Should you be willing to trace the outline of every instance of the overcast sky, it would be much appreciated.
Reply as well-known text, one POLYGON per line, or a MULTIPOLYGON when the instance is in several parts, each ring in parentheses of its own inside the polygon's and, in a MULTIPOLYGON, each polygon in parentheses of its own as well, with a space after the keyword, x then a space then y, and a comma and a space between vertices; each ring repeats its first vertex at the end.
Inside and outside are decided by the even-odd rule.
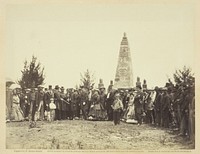
POLYGON ((106 4, 89 4, 45 5, 22 5, 8 5, 6 12, 6 76, 15 80, 20 78, 24 60, 31 60, 31 56, 35 55, 45 68, 46 79, 45 80, 46 85, 52 84, 53 86, 57 85, 68 87, 75 87, 75 85, 80 83, 80 73, 88 69, 95 73, 97 87, 100 78, 102 78, 106 87, 108 86, 110 80, 114 80, 117 64, 120 45, 124 32, 126 32, 132 56, 134 81, 134 84, 138 75, 142 80, 146 78, 149 89, 156 86, 164 86, 168 78, 172 77, 176 69, 181 69, 185 65, 194 70, 194 10, 193 5, 189 4, 176 5, 152 4, 106 4))

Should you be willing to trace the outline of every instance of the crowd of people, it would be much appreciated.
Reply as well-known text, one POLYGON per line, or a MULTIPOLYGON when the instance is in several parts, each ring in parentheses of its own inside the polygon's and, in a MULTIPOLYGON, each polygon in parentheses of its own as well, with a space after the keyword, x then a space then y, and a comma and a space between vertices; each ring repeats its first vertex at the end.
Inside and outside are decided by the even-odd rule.
POLYGON ((82 86, 78 89, 66 89, 57 85, 53 88, 51 84, 47 89, 41 86, 21 90, 17 88, 12 91, 12 110, 9 119, 13 121, 19 121, 28 120, 35 123, 38 120, 45 120, 49 121, 60 120, 76 120, 80 119, 87 120, 103 120, 114 121, 115 126, 116 125, 120 124, 120 121, 137 123, 139 125, 145 123, 153 125, 157 127, 171 128, 179 130, 180 135, 187 136, 192 140, 194 140, 195 123, 194 125, 195 111, 195 104, 194 87, 184 85, 179 89, 169 84, 163 88, 156 87, 150 90, 144 89, 139 86, 133 89, 114 89, 112 83, 108 88, 106 93, 106 88, 102 87, 95 89, 91 86, 89 89, 82 86))

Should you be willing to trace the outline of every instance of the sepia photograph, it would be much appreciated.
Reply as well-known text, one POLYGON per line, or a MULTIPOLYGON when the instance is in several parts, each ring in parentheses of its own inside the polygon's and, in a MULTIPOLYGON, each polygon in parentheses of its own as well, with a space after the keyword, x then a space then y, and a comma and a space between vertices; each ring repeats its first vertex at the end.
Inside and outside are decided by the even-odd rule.
POLYGON ((192 151, 197 148, 196 139, 195 119, 196 115, 195 111, 196 47, 196 1, 169 1, 162 0, 142 1, 93 1, 89 0, 67 1, 57 1, 49 0, 45 1, 21 0, 17 2, 13 0, 4 4, 4 78, 4 92, 5 104, 3 108, 5 128, 5 150, 12 150, 46 150, 50 152, 54 150, 77 151, 157 151, 192 151))

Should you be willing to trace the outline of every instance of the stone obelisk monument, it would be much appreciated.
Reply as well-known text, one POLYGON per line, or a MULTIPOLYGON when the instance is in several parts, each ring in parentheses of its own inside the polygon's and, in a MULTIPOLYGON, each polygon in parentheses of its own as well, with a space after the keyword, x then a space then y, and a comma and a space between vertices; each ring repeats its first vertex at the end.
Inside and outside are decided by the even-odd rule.
POLYGON ((119 54, 118 63, 117 67, 116 72, 114 83, 114 88, 121 88, 125 89, 132 88, 134 87, 133 80, 133 74, 132 63, 131 54, 129 46, 127 37, 125 32, 121 42, 119 54))

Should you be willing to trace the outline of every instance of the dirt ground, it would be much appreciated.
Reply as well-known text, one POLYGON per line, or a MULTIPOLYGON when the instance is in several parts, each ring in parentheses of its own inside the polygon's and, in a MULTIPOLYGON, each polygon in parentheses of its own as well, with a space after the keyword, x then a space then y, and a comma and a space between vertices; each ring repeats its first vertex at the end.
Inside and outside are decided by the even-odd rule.
POLYGON ((178 136, 173 132, 169 130, 158 128, 144 124, 140 126, 133 124, 129 124, 121 122, 120 125, 114 126, 113 122, 107 121, 93 121, 75 120, 71 121, 66 119, 65 121, 45 122, 47 121, 41 122, 42 121, 37 122, 36 128, 29 128, 29 122, 11 122, 6 124, 6 147, 9 149, 61 149, 78 150, 82 149, 89 150, 150 150, 181 150, 192 149, 193 145, 189 144, 189 141, 186 139, 178 136))

